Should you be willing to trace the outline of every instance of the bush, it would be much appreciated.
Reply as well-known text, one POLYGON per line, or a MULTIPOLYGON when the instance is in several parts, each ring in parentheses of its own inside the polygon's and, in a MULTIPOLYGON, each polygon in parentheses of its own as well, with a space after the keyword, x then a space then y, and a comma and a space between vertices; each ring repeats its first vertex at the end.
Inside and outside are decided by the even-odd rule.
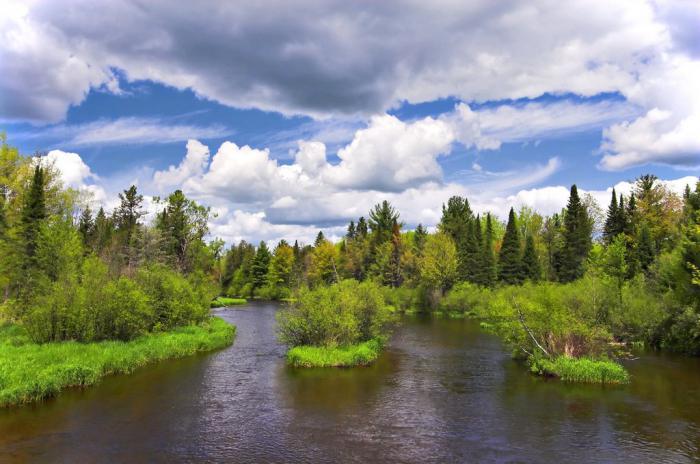
POLYGON ((211 308, 215 308, 246 304, 248 300, 241 298, 235 298, 223 297, 219 296, 214 300, 210 304, 211 308))
POLYGON ((390 326, 394 320, 394 315, 385 303, 380 287, 376 283, 368 282, 359 283, 353 280, 347 280, 327 287, 318 287, 312 290, 301 289, 292 303, 286 308, 278 313, 279 337, 282 342, 290 346, 308 345, 326 347, 347 346, 386 336, 390 326))

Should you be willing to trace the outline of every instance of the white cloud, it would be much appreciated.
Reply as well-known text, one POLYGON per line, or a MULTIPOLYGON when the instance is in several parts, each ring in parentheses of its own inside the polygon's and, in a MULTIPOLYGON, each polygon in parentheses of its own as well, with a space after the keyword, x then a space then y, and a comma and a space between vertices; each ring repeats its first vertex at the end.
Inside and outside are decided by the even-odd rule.
POLYGON ((106 200, 107 195, 104 189, 99 183, 99 178, 92 172, 90 168, 82 159, 78 153, 66 152, 59 150, 52 150, 46 156, 41 158, 42 165, 47 166, 51 166, 59 171, 61 181, 66 187, 70 187, 88 195, 90 201, 100 203, 106 200))
POLYGON ((191 178, 203 175, 208 165, 209 157, 209 148, 196 140, 192 139, 187 141, 187 152, 182 162, 177 166, 170 165, 167 170, 155 172, 153 177, 156 185, 159 191, 169 188, 178 186, 191 178))

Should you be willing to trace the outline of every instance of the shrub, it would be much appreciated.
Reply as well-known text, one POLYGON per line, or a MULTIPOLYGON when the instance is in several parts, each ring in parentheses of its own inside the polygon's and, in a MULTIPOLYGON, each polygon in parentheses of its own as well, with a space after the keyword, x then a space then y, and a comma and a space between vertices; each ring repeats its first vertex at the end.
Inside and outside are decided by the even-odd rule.
POLYGON ((379 286, 371 281, 360 283, 353 280, 347 280, 327 287, 318 287, 312 290, 302 288, 288 307, 278 313, 279 337, 282 342, 290 346, 309 345, 327 347, 346 346, 386 336, 394 316, 384 300, 379 286))
POLYGON ((617 363, 609 360, 596 360, 588 358, 573 358, 565 356, 560 356, 552 360, 541 358, 535 358, 531 360, 531 371, 539 375, 552 376, 568 382, 590 383, 613 384, 622 384, 629 383, 629 376, 624 367, 617 363))
POLYGON ((381 352, 382 344, 380 340, 375 339, 362 343, 346 347, 330 348, 311 346, 299 346, 291 348, 287 354, 287 362, 291 365, 297 367, 345 367, 367 365, 375 361, 381 352))

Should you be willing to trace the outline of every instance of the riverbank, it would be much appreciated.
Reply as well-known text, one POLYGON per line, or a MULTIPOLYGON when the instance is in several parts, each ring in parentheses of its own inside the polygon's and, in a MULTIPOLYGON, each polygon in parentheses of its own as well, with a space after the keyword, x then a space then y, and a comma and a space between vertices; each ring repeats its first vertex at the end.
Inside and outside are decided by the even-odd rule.
POLYGON ((369 365, 376 360, 381 352, 383 345, 379 339, 373 339, 366 342, 350 346, 333 348, 310 346, 299 346, 291 348, 287 353, 287 363, 295 367, 349 367, 369 365))
POLYGON ((90 343, 65 342, 37 344, 31 342, 21 327, 13 325, 0 326, 0 407, 4 407, 29 403, 55 396, 63 389, 71 387, 82 387, 96 384, 106 375, 130 373, 139 368, 162 360, 187 356, 200 352, 209 351, 231 345, 237 329, 219 318, 213 318, 203 325, 180 327, 168 332, 149 334, 129 342, 109 341, 90 343))
POLYGON ((238 298, 222 297, 218 297, 210 303, 210 308, 217 308, 231 306, 242 305, 247 303, 247 300, 244 298, 238 298))

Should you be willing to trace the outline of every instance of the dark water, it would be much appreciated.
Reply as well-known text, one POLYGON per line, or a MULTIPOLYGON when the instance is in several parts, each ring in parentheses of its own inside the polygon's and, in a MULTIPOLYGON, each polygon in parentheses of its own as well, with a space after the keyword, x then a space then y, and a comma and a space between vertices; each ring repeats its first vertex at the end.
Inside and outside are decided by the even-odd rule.
POLYGON ((480 331, 472 321, 408 318, 398 330, 388 350, 373 367, 342 370, 295 370, 284 366, 283 349, 274 342, 274 306, 258 304, 219 313, 239 327, 235 346, 212 354, 172 361, 126 376, 111 377, 95 388, 64 393, 57 399, 36 406, 0 411, 0 462, 414 462, 631 462, 635 463, 694 462, 700 457, 700 359, 651 355, 628 363, 634 382, 626 387, 573 386, 531 377, 523 367, 510 360, 497 339, 480 331))

